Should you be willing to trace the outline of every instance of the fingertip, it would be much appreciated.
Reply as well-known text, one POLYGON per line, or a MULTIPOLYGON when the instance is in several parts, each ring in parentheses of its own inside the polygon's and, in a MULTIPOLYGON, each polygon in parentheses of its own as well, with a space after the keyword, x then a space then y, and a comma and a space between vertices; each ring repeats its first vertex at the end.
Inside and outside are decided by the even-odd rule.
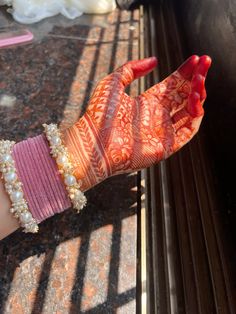
POLYGON ((152 56, 144 59, 149 60, 150 64, 153 64, 151 65, 156 66, 158 63, 158 59, 154 56, 152 56))
POLYGON ((204 88, 205 81, 205 77, 200 74, 195 74, 193 77, 191 86, 192 90, 192 92, 198 93, 200 96, 200 98, 203 98, 203 94, 205 87, 204 88))
POLYGON ((210 67, 212 62, 211 58, 207 55, 203 55, 202 57, 201 55, 198 66, 196 70, 196 74, 199 74, 205 77, 206 77, 208 71, 210 67))
POLYGON ((151 71, 156 67, 158 62, 156 57, 155 56, 151 56, 153 57, 150 57, 135 61, 131 61, 130 64, 132 70, 134 75, 134 79, 138 78, 147 74, 151 71))
POLYGON ((146 75, 150 72, 156 67, 157 63, 157 58, 153 56, 154 57, 145 58, 145 59, 129 61, 122 66, 116 69, 115 72, 122 74, 120 78, 122 83, 123 83, 124 87, 128 86, 132 81, 142 76, 146 75))
POLYGON ((150 56, 152 57, 149 57, 142 60, 146 63, 145 65, 147 68, 152 70, 153 69, 157 66, 158 62, 158 59, 154 56, 150 56))
POLYGON ((200 99, 200 94, 196 92, 192 92, 189 96, 189 101, 190 99, 191 104, 193 104, 197 103, 200 99))
POLYGON ((192 117, 198 117, 203 115, 204 114, 204 110, 201 103, 200 98, 200 94, 196 92, 194 92, 189 95, 187 110, 192 117))
POLYGON ((206 91, 205 86, 204 86, 201 96, 201 101, 204 101, 205 100, 207 96, 207 92, 206 91))
POLYGON ((197 73, 197 74, 194 75, 192 81, 197 84, 198 83, 199 84, 200 83, 204 83, 205 77, 202 75, 197 73))
POLYGON ((189 58, 193 64, 196 65, 199 61, 200 57, 197 55, 193 55, 189 58))
POLYGON ((204 61, 210 65, 211 65, 212 61, 211 57, 207 55, 203 55, 202 58, 204 61))
POLYGON ((186 79, 189 80, 191 79, 194 71, 199 61, 199 56, 197 55, 193 55, 187 59, 178 69, 177 71, 186 79))

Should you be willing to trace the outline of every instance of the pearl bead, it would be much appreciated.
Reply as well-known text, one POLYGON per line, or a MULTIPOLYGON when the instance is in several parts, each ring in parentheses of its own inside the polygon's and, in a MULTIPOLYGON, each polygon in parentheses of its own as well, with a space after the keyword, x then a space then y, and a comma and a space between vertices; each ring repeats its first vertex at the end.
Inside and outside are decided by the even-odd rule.
POLYGON ((12 182, 14 182, 17 178, 16 173, 14 172, 8 172, 10 173, 6 173, 4 176, 5 181, 9 183, 12 182))
POLYGON ((4 163, 13 161, 12 160, 12 159, 11 155, 7 154, 6 154, 2 156, 1 161, 4 163))
POLYGON ((65 178, 65 184, 68 186, 73 186, 76 182, 76 178, 72 175, 67 175, 65 178))
POLYGON ((19 191, 15 191, 11 193, 10 198, 12 201, 12 202, 16 202, 20 201, 23 197, 23 193, 19 191))
POLYGON ((62 165, 66 164, 68 161, 67 157, 64 155, 59 155, 57 159, 57 164, 62 165))
POLYGON ((21 214, 20 217, 20 218, 23 223, 27 223, 31 221, 32 220, 32 216, 30 212, 25 212, 21 214))
POLYGON ((56 136, 53 136, 51 139, 51 143, 54 145, 60 145, 61 144, 61 140, 60 137, 56 136))

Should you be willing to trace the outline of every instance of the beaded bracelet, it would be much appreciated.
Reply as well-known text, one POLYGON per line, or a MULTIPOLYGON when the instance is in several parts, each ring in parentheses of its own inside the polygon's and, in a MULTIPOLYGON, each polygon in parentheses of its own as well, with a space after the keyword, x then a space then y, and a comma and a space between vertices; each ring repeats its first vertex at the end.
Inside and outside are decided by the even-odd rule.
POLYGON ((84 194, 80 189, 81 183, 77 181, 73 173, 73 167, 70 161, 69 154, 66 147, 62 144, 61 135, 59 130, 56 124, 43 124, 44 129, 47 139, 50 145, 51 155, 55 158, 58 168, 59 168, 59 172, 62 176, 71 201, 74 207, 77 211, 79 213, 86 204, 87 200, 84 194))
POLYGON ((23 194, 22 188, 22 184, 19 180, 16 173, 15 164, 13 159, 11 155, 13 147, 15 142, 7 140, 0 140, 0 170, 2 174, 2 178, 4 181, 5 188, 12 202, 12 207, 11 205, 10 211, 14 216, 16 218, 19 220, 20 226, 24 228, 25 233, 29 232, 34 233, 38 232, 39 229, 36 220, 32 216, 30 212, 26 201, 23 194))

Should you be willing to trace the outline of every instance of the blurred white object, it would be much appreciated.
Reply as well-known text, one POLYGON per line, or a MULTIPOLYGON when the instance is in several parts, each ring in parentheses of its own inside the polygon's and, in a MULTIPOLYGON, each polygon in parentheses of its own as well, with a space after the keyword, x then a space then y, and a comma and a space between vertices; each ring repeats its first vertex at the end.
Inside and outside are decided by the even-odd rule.
POLYGON ((115 9, 116 5, 114 0, 0 0, 0 5, 5 5, 13 7, 9 11, 13 16, 15 20, 21 23, 28 24, 34 23, 39 21, 47 17, 56 15, 60 13, 70 19, 74 19, 84 13, 94 13, 98 14, 107 13, 115 9))

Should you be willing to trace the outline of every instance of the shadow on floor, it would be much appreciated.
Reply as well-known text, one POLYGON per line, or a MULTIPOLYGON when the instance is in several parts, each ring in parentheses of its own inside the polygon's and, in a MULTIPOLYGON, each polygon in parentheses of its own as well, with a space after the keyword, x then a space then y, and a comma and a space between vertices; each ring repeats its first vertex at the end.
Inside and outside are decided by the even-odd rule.
MULTIPOLYGON (((87 193, 89 205, 78 217, 71 208, 62 214, 49 219, 41 224, 39 234, 35 235, 24 234, 18 231, 1 241, 0 248, 0 313, 6 313, 10 293, 21 299, 20 282, 16 282, 13 288, 12 283, 20 266, 26 262, 28 273, 38 267, 37 275, 38 280, 33 302, 32 311, 26 313, 37 314, 43 312, 49 283, 57 251, 61 244, 74 239, 80 239, 77 262, 71 296, 69 313, 115 313, 117 309, 135 299, 136 291, 135 286, 119 293, 119 271, 120 257, 125 258, 121 252, 121 246, 126 245, 126 250, 136 243, 136 229, 135 218, 137 207, 133 205, 137 202, 137 191, 131 191, 137 187, 137 176, 122 175, 111 178, 87 193), (91 269, 87 269, 87 263, 90 252, 91 234, 105 226, 112 226, 106 234, 111 237, 108 261, 108 279, 103 281, 107 288, 107 295, 105 301, 90 307, 86 310, 82 310, 83 293, 85 284, 84 279, 91 269), (133 223, 130 227, 131 233, 126 235, 122 233, 122 224, 124 220, 133 216, 133 223), (43 255, 43 262, 36 262, 43 255)), ((5 94, 15 97, 16 101, 13 108, 0 107, 1 120, 0 133, 1 137, 18 140, 41 133, 41 123, 58 122, 65 116, 65 105, 66 103, 70 118, 79 110, 83 112, 89 99, 98 70, 100 70, 99 61, 100 52, 106 29, 96 25, 104 25, 100 16, 91 27, 91 17, 87 24, 84 16, 81 25, 75 25, 63 30, 57 27, 55 33, 64 32, 63 38, 56 38, 49 35, 30 45, 8 49, 1 53, 0 95, 5 94), (78 32, 84 39, 88 37, 92 27, 97 27, 96 35, 97 41, 92 50, 94 56, 90 68, 89 78, 76 76, 74 80, 86 80, 85 86, 78 91, 82 105, 73 102, 76 97, 68 98, 68 93, 73 83, 73 79, 79 66, 86 66, 86 62, 82 58, 86 45, 86 40, 78 40, 68 39, 66 32, 78 32)), ((118 44, 122 39, 121 24, 134 25, 134 13, 123 13, 116 11, 113 15, 113 22, 115 26, 114 39, 107 48, 111 53, 109 64, 109 72, 113 70, 117 60, 122 54, 119 50, 118 44)), ((125 43, 127 47, 122 57, 125 61, 138 56, 133 54, 133 45, 134 37, 132 29, 127 28, 128 37, 125 43)), ((134 253, 132 263, 135 274, 136 258, 134 253)), ((95 249, 94 254, 101 254, 102 246, 95 249)), ((70 269, 64 271, 60 276, 65 278, 70 269)), ((97 242, 105 240, 98 235, 97 242)), ((127 273, 127 281, 132 281, 127 273)), ((31 295, 26 290, 25 295, 31 295)), ((53 309, 47 309, 52 314, 53 309)))

